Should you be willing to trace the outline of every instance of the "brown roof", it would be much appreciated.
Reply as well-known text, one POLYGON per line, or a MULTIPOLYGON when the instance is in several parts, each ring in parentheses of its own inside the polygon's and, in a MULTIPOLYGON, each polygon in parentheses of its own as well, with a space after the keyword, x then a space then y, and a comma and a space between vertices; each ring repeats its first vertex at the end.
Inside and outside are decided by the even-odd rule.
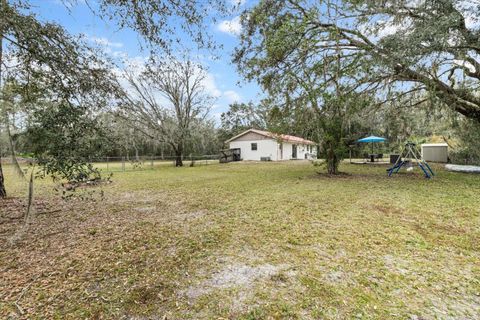
POLYGON ((290 135, 280 134, 278 134, 266 131, 254 129, 249 129, 233 137, 226 141, 227 143, 232 141, 250 132, 256 133, 276 140, 279 140, 292 143, 303 144, 315 145, 316 143, 312 141, 303 138, 290 135))

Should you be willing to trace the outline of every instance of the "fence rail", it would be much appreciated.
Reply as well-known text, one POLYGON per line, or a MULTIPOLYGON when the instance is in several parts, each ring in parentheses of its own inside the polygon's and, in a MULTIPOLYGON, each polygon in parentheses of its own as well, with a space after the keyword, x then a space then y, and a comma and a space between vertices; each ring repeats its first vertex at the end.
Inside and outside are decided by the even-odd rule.
MULTIPOLYGON (((104 156, 106 157, 89 157, 87 161, 95 167, 103 171, 112 172, 122 171, 143 170, 165 167, 171 167, 176 165, 176 156, 156 156, 110 157, 104 156)), ((182 157, 183 166, 199 166, 210 165, 219 163, 219 155, 190 155, 182 157)), ((22 165, 35 162, 35 159, 31 158, 19 158, 18 162, 22 165)), ((12 162, 10 157, 8 158, 2 158, 2 164, 11 164, 12 162)))
MULTIPOLYGON (((90 158, 89 161, 91 163, 97 168, 103 171, 113 172, 116 171, 121 171, 144 170, 162 167, 174 167, 176 164, 176 156, 135 156, 133 157, 102 157, 90 158)), ((183 166, 199 166, 215 164, 219 163, 219 155, 193 155, 191 156, 185 156, 182 158, 183 166)))

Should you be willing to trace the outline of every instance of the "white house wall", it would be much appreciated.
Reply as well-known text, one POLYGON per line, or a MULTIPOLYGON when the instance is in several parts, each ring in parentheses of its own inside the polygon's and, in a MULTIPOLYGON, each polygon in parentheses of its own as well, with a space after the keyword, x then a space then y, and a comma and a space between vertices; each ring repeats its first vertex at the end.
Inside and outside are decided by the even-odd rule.
MULTIPOLYGON (((259 161, 263 157, 270 157, 271 161, 286 160, 292 160, 292 143, 283 142, 283 158, 280 148, 280 144, 276 140, 270 139, 263 139, 261 140, 238 141, 240 140, 231 141, 229 145, 230 148, 240 148, 241 152, 241 158, 244 160, 254 160, 259 161), (251 150, 251 143, 257 143, 257 150, 251 150)), ((297 159, 306 159, 306 154, 308 159, 315 158, 316 152, 316 146, 312 146, 313 150, 313 157, 308 150, 307 145, 297 145, 297 159)))
POLYGON ((270 157, 270 159, 274 161, 278 160, 277 157, 277 141, 270 139, 264 139, 266 140, 243 141, 234 141, 230 142, 230 149, 235 148, 241 148, 241 158, 244 160, 255 160, 259 161, 261 157, 270 157), (251 143, 257 143, 257 150, 251 150, 251 143))
POLYGON ((283 142, 283 156, 282 160, 290 160, 292 155, 292 144, 283 142))
MULTIPOLYGON (((310 151, 309 153, 308 150, 307 145, 297 144, 297 155, 296 159, 311 159, 312 157, 316 158, 316 146, 312 146, 313 149, 312 152, 315 156, 310 155, 310 151)), ((293 159, 292 156, 292 150, 293 144, 284 142, 283 145, 283 159, 281 160, 289 160, 293 159)))
POLYGON ((308 145, 298 145, 297 148, 297 159, 307 159, 306 155, 308 155, 307 146, 308 145))

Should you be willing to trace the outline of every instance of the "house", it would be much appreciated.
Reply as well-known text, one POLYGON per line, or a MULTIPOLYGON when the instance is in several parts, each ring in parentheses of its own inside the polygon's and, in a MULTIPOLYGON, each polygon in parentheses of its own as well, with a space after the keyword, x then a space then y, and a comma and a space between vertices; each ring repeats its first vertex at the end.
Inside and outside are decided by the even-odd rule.
POLYGON ((311 159, 316 158, 317 152, 317 147, 315 142, 294 136, 274 133, 255 129, 249 129, 237 135, 226 141, 229 145, 229 149, 240 149, 240 156, 242 160, 269 160, 273 161, 297 159, 311 159))

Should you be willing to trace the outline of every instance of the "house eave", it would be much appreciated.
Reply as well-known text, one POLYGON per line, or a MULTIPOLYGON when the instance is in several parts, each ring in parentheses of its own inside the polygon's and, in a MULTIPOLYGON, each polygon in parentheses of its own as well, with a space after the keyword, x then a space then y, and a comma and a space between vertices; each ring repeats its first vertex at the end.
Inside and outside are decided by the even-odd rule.
POLYGON ((295 137, 303 140, 301 141, 297 141, 286 138, 281 137, 286 135, 279 135, 272 133, 268 133, 267 135, 264 131, 253 129, 249 129, 245 131, 225 141, 225 143, 229 143, 235 140, 248 133, 252 132, 263 136, 272 140, 284 142, 294 144, 313 145, 317 145, 317 143, 313 141, 307 140, 300 137, 295 137))

